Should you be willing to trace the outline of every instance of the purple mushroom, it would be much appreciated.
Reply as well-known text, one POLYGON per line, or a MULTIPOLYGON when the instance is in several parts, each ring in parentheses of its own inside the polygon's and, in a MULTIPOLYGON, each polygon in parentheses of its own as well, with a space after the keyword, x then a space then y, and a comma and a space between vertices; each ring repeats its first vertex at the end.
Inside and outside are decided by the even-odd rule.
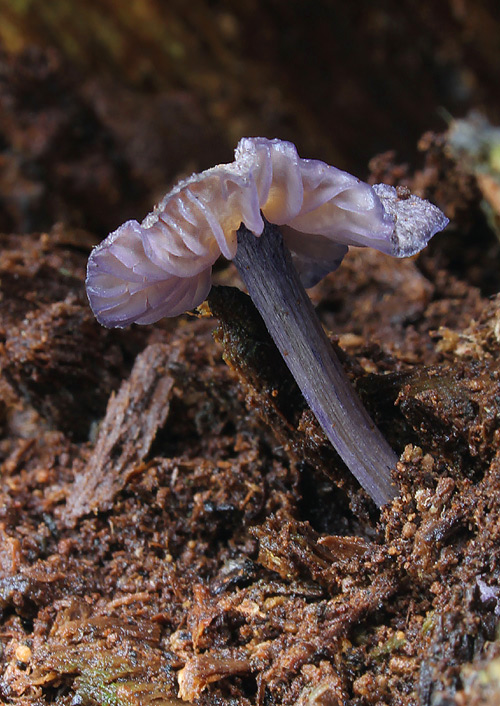
POLYGON ((121 328, 132 323, 150 324, 165 316, 176 316, 201 304, 211 288, 211 267, 220 255, 233 260, 253 300, 303 394, 327 436, 353 474, 380 507, 395 498, 396 490, 390 476, 398 459, 372 421, 346 377, 303 287, 310 287, 339 266, 349 246, 369 246, 396 257, 410 256, 420 251, 434 234, 449 223, 439 208, 415 196, 402 196, 392 187, 382 184, 372 187, 353 176, 320 161, 299 158, 294 144, 275 139, 243 138, 237 146, 233 163, 216 166, 179 183, 141 223, 128 220, 90 253, 86 284, 90 306, 101 325, 121 328))

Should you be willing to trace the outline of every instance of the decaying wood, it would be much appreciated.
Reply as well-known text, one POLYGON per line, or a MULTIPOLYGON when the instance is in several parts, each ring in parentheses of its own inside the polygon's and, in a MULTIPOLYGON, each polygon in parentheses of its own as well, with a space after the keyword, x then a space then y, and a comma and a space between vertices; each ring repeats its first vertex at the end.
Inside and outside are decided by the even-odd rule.
POLYGON ((168 366, 177 360, 178 351, 165 344, 151 344, 137 358, 129 378, 122 385, 116 396, 111 396, 105 417, 100 427, 95 448, 83 472, 78 475, 68 498, 64 514, 65 522, 70 526, 84 514, 109 509, 114 497, 126 484, 128 479, 137 471, 149 452, 157 432, 165 423, 169 410, 169 398, 175 379, 167 373, 168 366))

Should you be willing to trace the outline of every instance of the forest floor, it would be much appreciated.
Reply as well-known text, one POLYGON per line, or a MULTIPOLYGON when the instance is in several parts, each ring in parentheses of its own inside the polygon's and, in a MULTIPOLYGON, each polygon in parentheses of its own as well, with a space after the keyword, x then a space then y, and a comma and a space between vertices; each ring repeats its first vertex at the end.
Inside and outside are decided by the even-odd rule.
POLYGON ((107 331, 94 321, 84 293, 85 262, 94 239, 87 233, 57 226, 42 234, 0 236, 0 360, 0 580, 1 700, 13 704, 168 706, 184 703, 229 706, 494 705, 500 698, 500 645, 496 631, 500 609, 500 296, 499 244, 483 213, 481 189, 468 172, 446 155, 441 136, 425 136, 425 167, 412 176, 385 155, 372 162, 373 180, 406 184, 439 203, 453 222, 419 258, 397 262, 375 252, 352 249, 341 268, 310 292, 348 373, 371 414, 401 458, 394 472, 400 496, 380 513, 351 478, 312 417, 247 297, 229 286, 238 283, 234 270, 221 268, 208 306, 215 316, 190 315, 124 331, 107 331))

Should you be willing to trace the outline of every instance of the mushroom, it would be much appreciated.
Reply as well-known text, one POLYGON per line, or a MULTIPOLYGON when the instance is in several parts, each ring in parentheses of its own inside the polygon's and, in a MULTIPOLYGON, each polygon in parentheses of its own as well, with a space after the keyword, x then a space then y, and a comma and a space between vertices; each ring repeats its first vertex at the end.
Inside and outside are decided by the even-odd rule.
POLYGON ((214 167, 178 183, 142 222, 128 221, 107 237, 90 255, 86 283, 90 306, 101 325, 121 328, 132 323, 150 324, 165 316, 176 316, 201 304, 211 288, 211 267, 220 255, 233 260, 269 331, 316 418, 344 462, 379 507, 389 502, 398 494, 390 476, 398 458, 367 413, 348 380, 304 291, 339 266, 349 246, 369 246, 396 257, 410 256, 421 250, 432 236, 449 222, 436 205, 383 184, 372 187, 349 174, 317 160, 300 159, 294 144, 276 139, 242 138, 236 149, 234 162, 214 167))

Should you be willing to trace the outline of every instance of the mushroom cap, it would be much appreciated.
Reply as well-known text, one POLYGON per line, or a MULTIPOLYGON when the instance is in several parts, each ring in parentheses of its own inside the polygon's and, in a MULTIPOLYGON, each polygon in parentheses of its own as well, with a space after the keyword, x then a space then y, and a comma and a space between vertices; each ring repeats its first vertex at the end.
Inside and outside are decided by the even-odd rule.
POLYGON ((237 230, 242 222, 258 237, 264 229, 263 218, 282 227, 283 235, 305 287, 310 287, 339 266, 350 245, 369 246, 399 258, 418 252, 438 230, 444 229, 448 221, 437 207, 416 197, 400 198, 394 188, 382 184, 372 187, 346 172, 318 160, 300 159, 292 142, 257 137, 241 139, 236 149, 234 162, 213 167, 178 183, 140 224, 134 220, 124 223, 93 250, 89 258, 86 283, 90 305, 98 321, 107 327, 124 327, 131 323, 148 324, 166 316, 175 316, 199 305, 206 297, 211 285, 211 267, 220 255, 233 260, 237 246, 237 230))

